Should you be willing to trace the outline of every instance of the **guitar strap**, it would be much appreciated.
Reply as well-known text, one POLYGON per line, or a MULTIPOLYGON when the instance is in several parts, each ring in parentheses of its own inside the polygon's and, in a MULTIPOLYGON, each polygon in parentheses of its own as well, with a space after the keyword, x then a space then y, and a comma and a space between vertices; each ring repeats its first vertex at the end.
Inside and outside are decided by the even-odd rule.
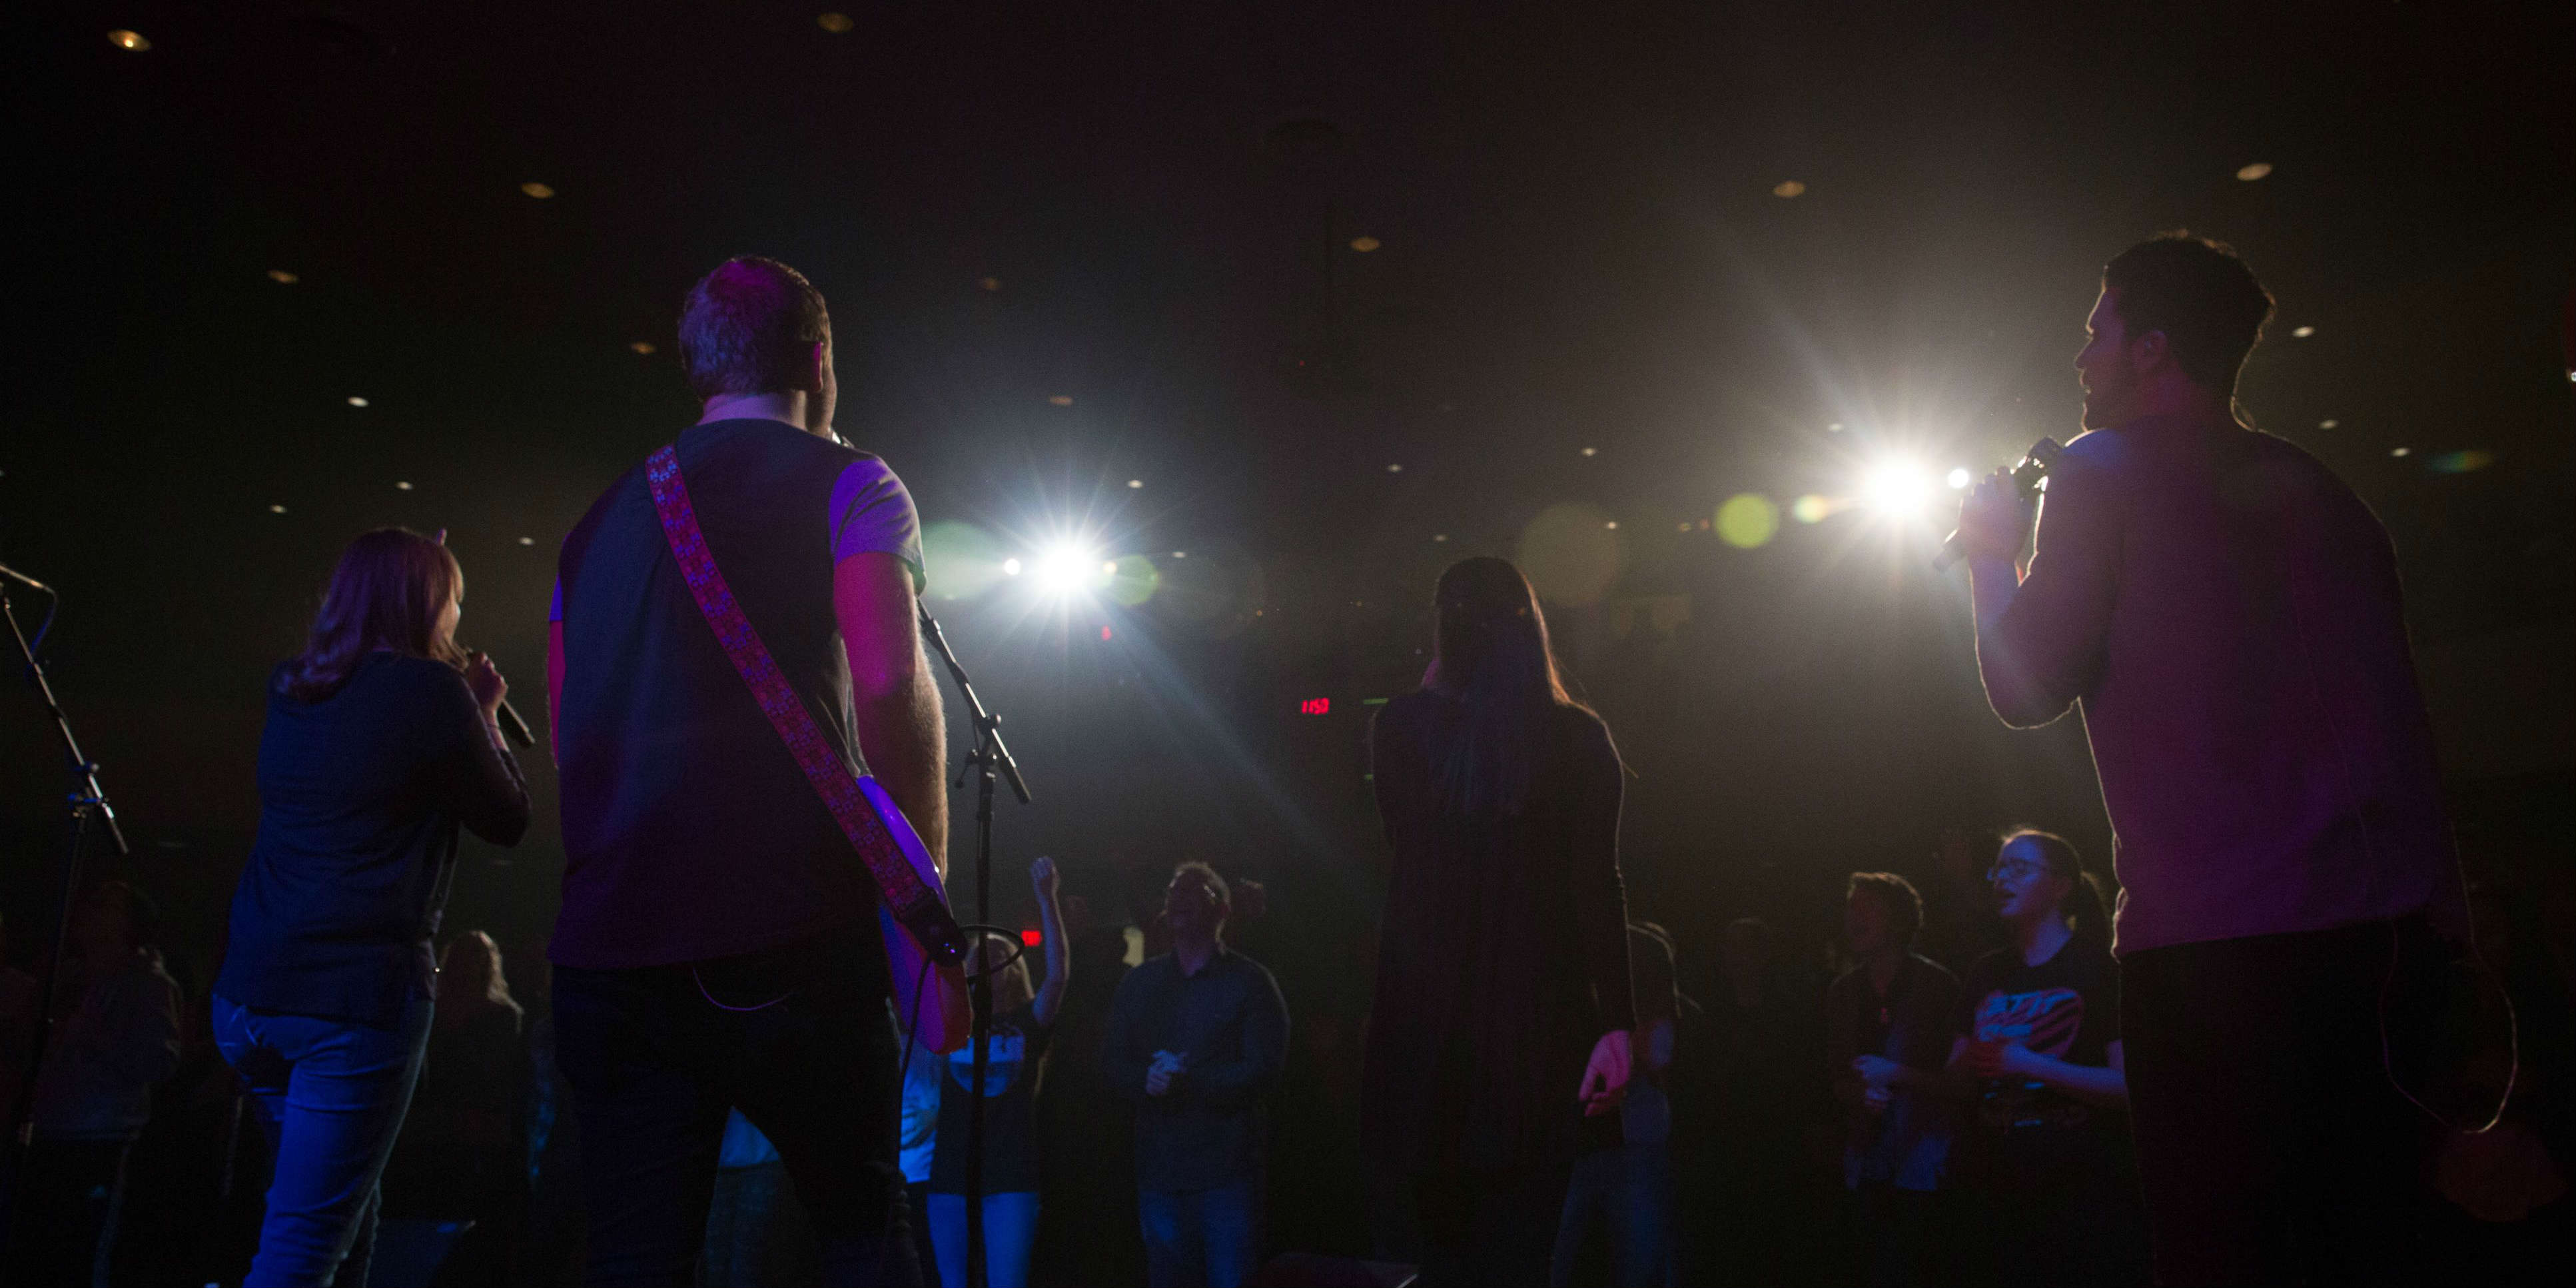
POLYGON ((665 445, 647 460, 645 473, 666 540, 697 605, 733 665, 873 878, 887 908, 936 963, 954 965, 964 961, 966 944, 940 890, 913 865, 834 746, 822 733, 742 610, 711 555, 690 501, 674 446, 665 445))

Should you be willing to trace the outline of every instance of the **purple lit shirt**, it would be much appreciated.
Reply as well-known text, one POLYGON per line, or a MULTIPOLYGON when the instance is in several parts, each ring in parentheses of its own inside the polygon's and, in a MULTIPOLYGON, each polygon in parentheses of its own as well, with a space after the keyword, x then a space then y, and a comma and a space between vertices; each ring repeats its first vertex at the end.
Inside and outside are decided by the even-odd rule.
POLYGON ((2199 941, 2321 929, 2407 915, 2441 893, 2450 855, 2427 719, 2411 658, 2392 547, 2375 517, 2330 470, 2288 442, 2229 423, 2165 416, 2078 437, 2051 473, 2030 570, 2009 607, 1979 639, 1979 663, 1994 711, 2016 728, 2045 724, 2080 703, 2115 839, 2120 953, 2199 941))
MULTIPOLYGON (((890 553, 901 559, 911 574, 917 594, 927 587, 917 511, 907 489, 884 461, 871 455, 848 465, 839 473, 830 496, 829 530, 834 562, 862 553, 890 553)), ((553 590, 549 621, 561 622, 563 609, 560 581, 553 590)))

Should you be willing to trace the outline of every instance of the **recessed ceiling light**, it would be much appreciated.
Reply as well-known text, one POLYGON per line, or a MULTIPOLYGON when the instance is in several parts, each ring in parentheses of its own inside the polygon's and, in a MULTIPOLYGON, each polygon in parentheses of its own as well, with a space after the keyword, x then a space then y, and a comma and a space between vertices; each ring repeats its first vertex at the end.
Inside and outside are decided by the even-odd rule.
POLYGON ((1063 394, 1056 394, 1048 398, 1049 403, 1059 407, 1072 405, 1074 400, 1071 395, 1063 394))
POLYGON ((631 341, 628 347, 638 355, 649 355, 656 352, 656 347, 652 342, 641 340, 631 341))
POLYGON ((1605 528, 1609 530, 1616 530, 1619 526, 1616 520, 1612 520, 1605 523, 1605 528))
POLYGON ((346 401, 349 406, 357 408, 364 408, 369 406, 369 400, 361 396, 349 396, 346 401))
POLYGON ((407 491, 414 490, 414 484, 406 479, 395 483, 396 490, 407 491))
POLYGON ((2319 425, 2321 429, 2331 430, 2337 428, 2339 424, 2339 420, 2332 418, 2320 420, 2319 425))
POLYGON ((2315 334, 2315 327, 2311 325, 2303 325, 2293 329, 2291 333, 2295 338, 2309 338, 2315 334))
POLYGON ((1172 557, 1176 559, 1185 559, 1187 556, 1185 551, 1179 551, 1177 550, 1172 552, 1172 557))
POLYGON ((1832 422, 1828 424, 1827 429, 1832 432, 1841 432, 1845 427, 1842 422, 1832 422))
POLYGON ((1390 463, 1386 468, 1386 472, 1391 473, 1400 473, 1404 469, 1403 465, 1399 463, 1390 463))
POLYGON ((1581 454, 1586 457, 1592 457, 1598 454, 1596 448, 1587 446, 1581 449, 1581 454))
POLYGON ((2392 449, 2391 456, 2401 458, 2411 455, 2411 448, 2401 446, 2392 449))
POLYGON ((1435 543, 1444 543, 1449 539, 1446 533, 1435 534, 1432 539, 1435 543))
POLYGON ((2253 162, 2240 167, 2236 172, 2236 176, 2239 180, 2249 182, 2261 180, 2272 173, 2273 167, 2269 162, 2253 162))
POLYGON ((1372 236, 1363 235, 1353 238, 1349 243, 1350 248, 1355 252, 1364 253, 1372 252, 1380 248, 1383 243, 1378 239, 1372 236))
POLYGON ((287 511, 286 507, 281 504, 271 504, 268 508, 270 513, 281 515, 285 514, 287 511))
POLYGON ((119 47, 132 52, 146 52, 152 47, 150 40, 131 30, 119 29, 106 32, 109 41, 119 47))
POLYGON ((556 195, 555 189, 543 182, 532 181, 521 184, 519 189, 529 197, 542 200, 550 198, 556 195))
POLYGON ((1141 489, 1144 485, 1141 479, 1131 479, 1127 481, 1127 486, 1131 489, 1141 489))
POLYGON ((1784 180, 1770 189, 1773 195, 1782 199, 1796 198, 1806 191, 1806 185, 1797 180, 1784 180))
POLYGON ((533 537, 523 536, 517 539, 517 543, 523 546, 533 546, 535 543, 533 537))
POLYGON ((831 34, 845 34, 854 29, 855 23, 847 14, 835 11, 820 13, 816 20, 819 28, 831 34))
POLYGON ((299 274, 283 269, 272 269, 267 271, 267 277, 278 284, 291 285, 300 281, 299 274))

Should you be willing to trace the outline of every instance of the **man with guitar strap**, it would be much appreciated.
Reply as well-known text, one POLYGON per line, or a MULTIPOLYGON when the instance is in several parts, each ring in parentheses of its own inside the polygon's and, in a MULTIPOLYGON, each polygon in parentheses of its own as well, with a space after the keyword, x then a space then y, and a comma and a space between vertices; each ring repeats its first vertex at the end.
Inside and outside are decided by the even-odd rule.
POLYGON ((551 947, 559 1057, 583 1120, 590 1284, 687 1285, 702 1240, 723 1124, 736 1107, 777 1146, 821 1240, 827 1284, 919 1284, 897 1148, 898 1039, 886 1005, 890 995, 921 1043, 944 1052, 964 1041, 963 942, 941 892, 946 833, 941 706, 914 623, 922 576, 917 514, 901 482, 879 458, 849 448, 830 429, 835 395, 828 316, 819 291, 786 264, 747 256, 723 264, 691 290, 680 321, 680 358, 705 410, 699 423, 610 486, 563 542, 548 666, 566 859, 562 910, 551 947))

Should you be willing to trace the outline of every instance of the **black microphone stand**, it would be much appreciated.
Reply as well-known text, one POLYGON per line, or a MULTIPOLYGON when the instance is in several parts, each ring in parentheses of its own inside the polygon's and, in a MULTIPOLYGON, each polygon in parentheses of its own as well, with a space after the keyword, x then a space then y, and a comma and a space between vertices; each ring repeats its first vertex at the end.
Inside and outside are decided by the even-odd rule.
MULTIPOLYGON (((38 991, 42 1008, 32 1042, 27 1066, 8 1119, 9 1209, 0 1227, 13 1230, 26 1185, 25 1162, 32 1140, 35 1091, 55 1020, 63 959, 78 891, 85 843, 93 821, 101 824, 120 857, 131 852, 98 779, 98 766, 86 759, 52 690, 32 644, 17 620, 4 583, 0 583, 0 617, 5 617, 29 681, 44 704, 67 753, 73 784, 67 799, 70 819, 55 920, 55 934, 38 991)), ((28 584, 51 595, 51 589, 29 579, 28 584)))
MULTIPOLYGON (((1028 804, 1031 798, 1018 767, 1001 738, 999 717, 988 712, 978 699, 970 679, 926 605, 919 606, 921 632, 939 656, 964 701, 976 730, 975 748, 965 759, 957 787, 973 776, 977 784, 975 864, 977 936, 991 933, 980 928, 989 922, 990 866, 996 775, 1008 781, 1019 803, 1028 804)), ((987 1281, 983 1213, 983 1148, 992 974, 1007 962, 995 962, 989 952, 977 951, 973 956, 979 967, 968 976, 972 1001, 970 1093, 967 1123, 965 1191, 966 1283, 948 1288, 983 1288, 987 1281)))

